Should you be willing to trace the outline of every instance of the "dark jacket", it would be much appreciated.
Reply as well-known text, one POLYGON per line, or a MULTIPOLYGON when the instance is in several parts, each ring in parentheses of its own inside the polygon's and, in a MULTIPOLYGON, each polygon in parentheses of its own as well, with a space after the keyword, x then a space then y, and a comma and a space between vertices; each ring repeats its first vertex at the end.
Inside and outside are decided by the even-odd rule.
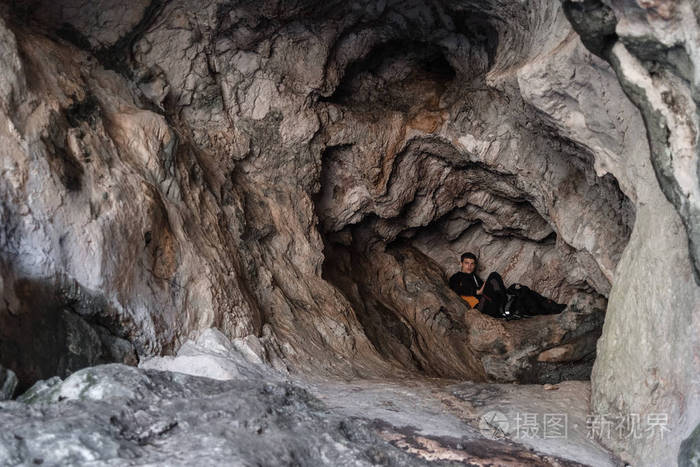
POLYGON ((483 281, 474 273, 470 274, 464 273, 460 271, 451 276, 449 280, 449 287, 459 295, 462 296, 476 296, 476 291, 483 285, 483 281))

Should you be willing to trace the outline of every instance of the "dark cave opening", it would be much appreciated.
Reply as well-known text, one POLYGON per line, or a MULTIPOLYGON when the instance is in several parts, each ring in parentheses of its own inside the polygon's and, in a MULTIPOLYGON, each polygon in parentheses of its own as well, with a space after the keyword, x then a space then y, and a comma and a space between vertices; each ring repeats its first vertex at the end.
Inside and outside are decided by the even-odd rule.
POLYGON ((24 278, 3 284, 13 291, 0 316, 0 353, 3 365, 13 371, 18 379, 17 394, 25 391, 37 381, 56 376, 63 378, 82 368, 104 363, 121 362, 131 365, 139 363, 136 352, 128 337, 124 326, 109 316, 114 314, 104 299, 87 291, 74 282, 59 278, 41 280, 24 278))
POLYGON ((442 48, 432 43, 415 40, 396 39, 375 46, 369 54, 349 64, 345 70, 342 79, 331 95, 320 99, 323 102, 334 103, 345 106, 370 106, 374 109, 378 108, 409 113, 417 105, 435 105, 434 96, 441 94, 458 74, 446 58, 442 48), (406 99, 406 95, 411 95, 412 99, 406 99), (425 92, 432 88, 433 92, 425 92))
MULTIPOLYGON (((401 369, 419 375, 433 377, 480 379, 519 383, 555 383, 568 379, 588 379, 595 356, 595 342, 600 335, 604 317, 605 300, 583 284, 567 284, 562 276, 554 281, 573 295, 565 315, 531 317, 515 321, 497 320, 469 309, 448 287, 447 282, 453 263, 440 262, 435 252, 425 249, 424 237, 444 237, 437 224, 431 224, 410 235, 400 235, 392 241, 383 240, 377 236, 376 226, 383 221, 373 214, 365 219, 340 231, 322 233, 325 244, 323 278, 340 290, 351 304, 367 336, 381 355, 401 369), (584 295, 589 297, 589 303, 582 303, 584 295)), ((481 221, 467 226, 461 236, 478 243, 488 237, 481 221)), ((556 235, 552 232, 540 242, 529 242, 552 251, 556 250, 556 235)), ((524 241, 503 233, 498 240, 502 244, 524 241)), ((443 246, 450 257, 455 254, 443 246)), ((484 268, 480 273, 483 277, 488 272, 484 268)))
MULTIPOLYGON (((401 369, 417 375, 527 383, 554 383, 568 379, 589 380, 607 304, 606 282, 589 252, 576 246, 559 231, 563 228, 541 203, 548 195, 527 188, 529 182, 519 170, 508 171, 477 160, 444 138, 428 134, 407 139, 401 149, 380 149, 358 140, 325 147, 321 160, 320 189, 314 198, 319 231, 325 243, 323 278, 341 291, 352 306, 366 334, 380 355, 401 369), (470 309, 447 287, 447 278, 456 271, 459 254, 473 250, 482 259, 479 272, 483 279, 491 270, 503 274, 507 285, 521 283, 567 307, 564 313, 554 316, 538 316, 501 323, 470 309), (382 168, 367 171, 363 164, 382 168)), ((351 63, 334 93, 318 105, 341 105, 347 115, 367 115, 382 122, 382 115, 403 114, 408 121, 421 112, 450 109, 450 103, 463 99, 458 82, 483 83, 483 66, 472 76, 456 71, 447 59, 449 52, 438 46, 412 41, 406 50, 399 40, 375 46, 366 56, 351 63)), ((612 176, 596 177, 589 151, 568 140, 529 111, 512 118, 529 121, 518 128, 551 153, 552 164, 561 164, 571 174, 557 183, 563 198, 583 193, 619 226, 624 245, 634 219, 633 209, 612 176)), ((487 92, 482 96, 470 95, 461 108, 471 122, 488 121, 495 107, 512 107, 511 98, 492 101, 487 92)))

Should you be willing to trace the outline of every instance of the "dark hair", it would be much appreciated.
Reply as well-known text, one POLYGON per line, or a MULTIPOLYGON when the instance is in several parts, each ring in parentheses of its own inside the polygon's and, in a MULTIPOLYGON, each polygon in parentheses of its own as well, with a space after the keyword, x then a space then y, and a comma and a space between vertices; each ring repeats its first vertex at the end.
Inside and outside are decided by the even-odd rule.
POLYGON ((460 262, 461 262, 468 258, 472 259, 476 262, 475 263, 478 261, 476 255, 470 252, 466 252, 461 255, 460 262))

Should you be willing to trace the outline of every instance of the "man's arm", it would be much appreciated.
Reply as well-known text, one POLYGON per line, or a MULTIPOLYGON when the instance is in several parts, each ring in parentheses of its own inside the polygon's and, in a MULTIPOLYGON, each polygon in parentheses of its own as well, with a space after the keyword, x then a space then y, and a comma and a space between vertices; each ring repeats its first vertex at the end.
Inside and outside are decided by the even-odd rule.
POLYGON ((449 282, 449 286, 455 293, 459 293, 457 291, 458 285, 458 281, 457 274, 454 274, 450 277, 449 282))

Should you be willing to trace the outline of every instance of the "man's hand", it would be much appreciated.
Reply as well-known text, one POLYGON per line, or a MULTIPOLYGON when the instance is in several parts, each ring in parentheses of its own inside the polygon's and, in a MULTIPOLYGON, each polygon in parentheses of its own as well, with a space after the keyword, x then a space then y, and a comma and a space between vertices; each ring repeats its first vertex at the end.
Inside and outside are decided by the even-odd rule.
POLYGON ((482 295, 483 293, 483 292, 485 285, 485 281, 484 284, 482 284, 481 288, 477 290, 476 294, 478 295, 482 295))

